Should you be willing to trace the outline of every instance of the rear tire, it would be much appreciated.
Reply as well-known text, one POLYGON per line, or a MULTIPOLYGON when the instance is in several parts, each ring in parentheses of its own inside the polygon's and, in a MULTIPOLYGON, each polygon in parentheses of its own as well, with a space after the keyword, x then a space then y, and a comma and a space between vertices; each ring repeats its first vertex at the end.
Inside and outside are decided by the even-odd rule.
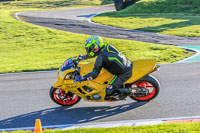
POLYGON ((77 95, 70 92, 66 93, 65 92, 64 90, 57 88, 55 88, 51 87, 50 90, 50 96, 53 101, 58 104, 64 106, 73 106, 73 105, 78 103, 81 99, 82 98, 77 95))
POLYGON ((132 88, 134 86, 139 86, 143 87, 142 86, 146 88, 146 90, 147 88, 149 92, 147 96, 141 97, 133 96, 129 96, 131 99, 141 102, 149 101, 155 98, 158 94, 160 89, 160 85, 158 80, 154 77, 150 75, 146 75, 146 76, 131 84, 132 88))

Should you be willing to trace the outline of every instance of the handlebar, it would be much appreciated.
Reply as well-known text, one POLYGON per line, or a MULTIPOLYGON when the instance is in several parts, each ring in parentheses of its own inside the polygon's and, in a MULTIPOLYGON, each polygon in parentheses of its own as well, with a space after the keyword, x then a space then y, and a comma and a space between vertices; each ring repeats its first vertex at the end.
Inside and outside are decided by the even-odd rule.
POLYGON ((79 60, 75 59, 73 59, 73 63, 75 66, 76 68, 78 66, 79 62, 79 60))

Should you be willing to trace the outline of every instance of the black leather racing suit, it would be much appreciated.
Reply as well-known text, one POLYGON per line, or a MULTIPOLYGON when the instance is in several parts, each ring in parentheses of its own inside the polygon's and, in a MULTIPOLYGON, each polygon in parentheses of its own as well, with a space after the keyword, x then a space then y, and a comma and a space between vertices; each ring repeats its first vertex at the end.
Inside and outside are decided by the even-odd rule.
POLYGON ((112 95, 113 92, 121 86, 122 86, 125 81, 126 81, 131 77, 132 73, 132 65, 131 61, 122 54, 115 48, 112 45, 106 44, 99 50, 98 56, 95 63, 93 71, 84 76, 85 79, 91 80, 96 78, 99 74, 102 68, 106 69, 109 72, 114 75, 116 75, 113 79, 109 84, 106 89, 106 94, 108 95, 112 95))

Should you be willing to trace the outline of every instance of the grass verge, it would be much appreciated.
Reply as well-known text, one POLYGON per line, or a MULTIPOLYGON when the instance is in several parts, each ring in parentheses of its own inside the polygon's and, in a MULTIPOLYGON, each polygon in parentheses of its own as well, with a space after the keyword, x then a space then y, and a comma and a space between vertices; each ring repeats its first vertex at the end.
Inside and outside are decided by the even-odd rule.
MULTIPOLYGON (((200 133, 200 122, 194 122, 192 123, 179 123, 163 124, 148 126, 143 126, 129 127, 125 127, 107 128, 98 128, 86 129, 82 129, 64 130, 45 130, 44 133, 53 133, 51 132, 58 133, 200 133)), ((31 133, 31 131, 14 131, 10 133, 31 133)), ((2 132, 5 133, 7 132, 2 132)))
MULTIPOLYGON (((17 72, 31 71, 42 70, 48 70, 57 69, 62 63, 66 58, 77 55, 81 54, 85 54, 84 43, 88 36, 88 35, 69 33, 67 32, 49 29, 44 28, 15 20, 11 15, 14 12, 21 11, 34 10, 38 10, 42 8, 33 5, 30 8, 26 1, 18 1, 22 4, 24 2, 24 7, 14 4, 18 2, 5 2, 1 3, 0 10, 0 63, 1 61, 0 69, 0 73, 17 72), (7 6, 1 6, 5 4, 7 6)), ((148 58, 157 58, 159 63, 171 63, 185 58, 192 55, 193 53, 182 49, 175 46, 159 45, 134 41, 116 39, 112 39, 104 38, 106 42, 112 44, 116 47, 131 60, 134 60, 148 58)), ((46 3, 43 9, 51 9, 53 8, 46 3)), ((32 0, 35 1, 39 2, 39 0, 32 0)))
POLYGON ((102 14, 96 17, 92 18, 92 20, 98 23, 124 28, 137 30, 144 31, 156 32, 157 33, 173 35, 178 36, 191 36, 200 37, 200 15, 199 17, 200 11, 200 1, 198 0, 161 0, 163 1, 157 0, 141 0, 135 4, 125 9, 118 12, 113 12, 102 14))
POLYGON ((3 9, 36 9, 59 9, 73 7, 77 7, 94 6, 102 5, 106 4, 110 4, 109 0, 27 0, 9 1, 9 0, 6 2, 0 2, 0 8, 3 9))

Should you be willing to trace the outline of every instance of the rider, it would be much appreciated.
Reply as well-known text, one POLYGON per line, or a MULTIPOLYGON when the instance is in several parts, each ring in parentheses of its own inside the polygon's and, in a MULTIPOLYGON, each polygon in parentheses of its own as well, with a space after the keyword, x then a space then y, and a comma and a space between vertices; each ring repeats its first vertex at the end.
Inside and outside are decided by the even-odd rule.
POLYGON ((112 45, 108 44, 104 44, 102 39, 100 36, 96 35, 88 38, 85 43, 85 48, 87 52, 87 54, 82 56, 83 55, 79 55, 78 60, 81 60, 90 58, 95 57, 97 56, 93 71, 84 76, 77 76, 76 81, 92 80, 96 78, 99 74, 102 68, 106 69, 109 72, 115 76, 109 84, 106 89, 106 98, 109 98, 109 96, 113 96, 117 95, 121 96, 122 99, 132 93, 130 88, 120 88, 123 84, 126 81, 131 77, 132 73, 132 64, 130 60, 128 59, 115 48, 112 45))

